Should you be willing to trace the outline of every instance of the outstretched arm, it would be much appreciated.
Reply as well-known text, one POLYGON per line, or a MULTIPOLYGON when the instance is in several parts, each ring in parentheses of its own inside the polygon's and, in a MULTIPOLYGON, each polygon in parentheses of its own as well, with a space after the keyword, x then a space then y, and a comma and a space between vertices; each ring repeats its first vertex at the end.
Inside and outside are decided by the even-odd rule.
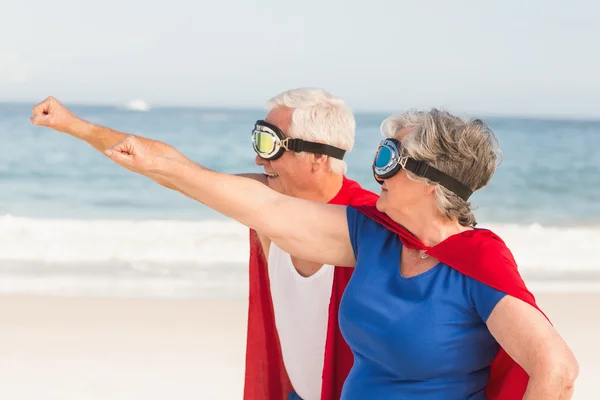
MULTIPOLYGON (((165 143, 140 136, 127 134, 110 128, 94 124, 83 120, 75 115, 57 100, 53 97, 49 97, 33 108, 31 122, 36 125, 48 127, 60 132, 66 133, 78 139, 86 142, 98 151, 103 152, 130 136, 134 136, 141 144, 145 148, 162 157, 178 160, 186 158, 175 148, 165 143)), ((267 180, 265 174, 257 174, 247 173, 238 175, 267 184, 267 180)), ((155 181, 165 187, 178 191, 187 196, 188 194, 170 184, 167 180, 157 177, 155 181)), ((266 236, 259 232, 259 237, 263 247, 263 251, 268 254, 270 242, 266 236)))
POLYGON ((350 241, 345 207, 313 202, 283 195, 254 180, 215 172, 207 169, 184 157, 171 158, 160 156, 147 148, 137 139, 132 136, 105 152, 111 159, 124 167, 155 180, 163 180, 188 196, 227 216, 232 218, 249 227, 261 232, 288 253, 306 260, 326 264, 352 266, 356 263, 350 241))
MULTIPOLYGON (((57 100, 53 97, 49 97, 33 108, 32 113, 31 122, 35 125, 48 127, 60 132, 66 133, 76 138, 86 142, 98 151, 102 152, 112 147, 126 138, 131 135, 85 121, 76 116, 57 100)), ((135 136, 144 147, 162 156, 175 159, 185 157, 177 149, 165 143, 139 136, 135 136)), ((171 189, 176 189, 164 181, 157 181, 158 183, 171 189)))
MULTIPOLYGON (((130 136, 133 136, 146 148, 160 156, 175 159, 181 159, 186 158, 176 148, 163 142, 140 136, 127 134, 110 128, 94 124, 79 118, 53 97, 49 97, 35 106, 32 112, 31 122, 36 125, 48 127, 60 132, 66 133, 76 138, 86 142, 98 151, 103 152, 121 142, 130 136)), ((261 174, 240 174, 238 175, 253 179, 266 184, 266 177, 261 174)), ((178 190, 163 180, 157 180, 158 183, 171 189, 178 190)))
POLYGON ((165 143, 140 136, 127 134, 116 130, 88 122, 75 117, 76 118, 69 126, 66 132, 76 138, 85 141, 97 150, 103 152, 124 140, 129 136, 135 136, 145 147, 162 156, 173 158, 181 157, 182 155, 177 149, 165 143))

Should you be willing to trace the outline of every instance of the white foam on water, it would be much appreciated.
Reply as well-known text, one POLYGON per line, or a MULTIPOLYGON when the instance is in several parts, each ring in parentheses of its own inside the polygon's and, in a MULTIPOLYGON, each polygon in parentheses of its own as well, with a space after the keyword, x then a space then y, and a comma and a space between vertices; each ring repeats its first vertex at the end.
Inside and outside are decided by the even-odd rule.
MULTIPOLYGON (((120 220, 66 220, 38 219, 4 216, 0 218, 0 259, 7 260, 57 262, 94 262, 105 261, 190 262, 203 263, 248 261, 248 229, 235 221, 120 220)), ((490 229, 502 237, 513 253, 521 269, 550 271, 589 270, 600 271, 600 227, 580 227, 558 228, 535 225, 528 226, 496 224, 482 228, 490 229)))
POLYGON ((69 220, 35 219, 5 216, 0 218, 0 260, 56 262, 107 262, 111 261, 138 262, 155 262, 174 263, 179 262, 210 263, 248 261, 249 237, 248 229, 235 221, 196 221, 148 220, 69 220))
POLYGON ((490 229, 502 238, 511 250, 521 270, 531 272, 536 271, 541 272, 545 271, 549 273, 556 272, 589 271, 600 272, 600 227, 544 227, 538 224, 526 226, 501 224, 496 224, 489 226, 483 226, 482 228, 490 229))
MULTIPOLYGON (((235 221, 115 220, 83 220, 37 219, 6 216, 0 218, 0 293, 28 293, 62 295, 81 295, 153 297, 200 297, 243 296, 247 293, 248 229, 235 221)), ((526 282, 532 290, 553 292, 580 291, 600 292, 600 227, 574 227, 566 228, 497 224, 483 227, 490 229, 502 237, 513 253, 526 282)))

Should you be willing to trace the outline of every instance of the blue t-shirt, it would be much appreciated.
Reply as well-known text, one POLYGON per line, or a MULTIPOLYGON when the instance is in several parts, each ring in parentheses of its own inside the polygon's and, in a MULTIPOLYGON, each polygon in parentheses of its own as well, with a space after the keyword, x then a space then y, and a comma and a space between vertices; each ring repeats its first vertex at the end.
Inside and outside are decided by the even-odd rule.
POLYGON ((349 206, 347 216, 351 242, 357 260, 355 270, 342 298, 339 313, 340 328, 354 355, 354 363, 343 389, 342 399, 481 400, 486 398, 484 392, 489 376, 489 367, 500 347, 489 331, 485 323, 493 309, 505 294, 462 274, 445 264, 439 263, 429 271, 407 279, 400 275, 400 257, 402 244, 397 235, 349 206))

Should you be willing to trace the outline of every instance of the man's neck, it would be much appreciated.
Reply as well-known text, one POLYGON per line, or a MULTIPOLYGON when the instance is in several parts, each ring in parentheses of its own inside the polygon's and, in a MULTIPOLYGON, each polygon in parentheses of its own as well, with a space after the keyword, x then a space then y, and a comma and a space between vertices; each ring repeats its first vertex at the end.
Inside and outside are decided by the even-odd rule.
POLYGON ((293 196, 300 198, 313 201, 327 203, 333 199, 338 194, 342 187, 343 183, 343 175, 334 173, 328 173, 320 176, 314 180, 313 185, 308 189, 299 191, 293 196))

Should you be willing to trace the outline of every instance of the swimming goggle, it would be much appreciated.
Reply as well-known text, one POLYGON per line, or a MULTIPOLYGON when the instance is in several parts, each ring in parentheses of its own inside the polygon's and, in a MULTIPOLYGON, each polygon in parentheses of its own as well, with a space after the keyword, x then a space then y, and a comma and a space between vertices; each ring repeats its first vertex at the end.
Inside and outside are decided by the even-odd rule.
POLYGON ((426 178, 441 185, 457 195, 465 201, 469 198, 473 191, 454 178, 431 166, 426 161, 419 161, 407 156, 402 156, 402 150, 401 143, 395 139, 388 138, 382 141, 379 146, 376 153, 373 164, 373 171, 375 179, 378 183, 382 184, 384 179, 390 178, 397 174, 401 169, 410 171, 418 176, 426 178))
POLYGON ((325 155, 341 160, 344 156, 345 150, 329 145, 320 143, 316 143, 294 138, 287 138, 282 131, 278 127, 263 120, 257 120, 252 133, 252 143, 255 151, 262 159, 273 160, 278 159, 286 151, 303 152, 307 152, 325 155))

